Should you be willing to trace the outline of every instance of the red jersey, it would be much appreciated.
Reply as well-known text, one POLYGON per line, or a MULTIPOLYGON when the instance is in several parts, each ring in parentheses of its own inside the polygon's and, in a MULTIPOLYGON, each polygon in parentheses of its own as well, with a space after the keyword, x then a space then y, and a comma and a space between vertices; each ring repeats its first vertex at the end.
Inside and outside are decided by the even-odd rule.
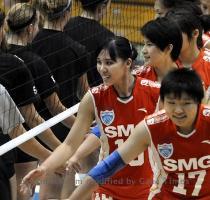
MULTIPOLYGON (((158 81, 158 78, 156 73, 154 67, 150 66, 148 66, 142 65, 144 66, 139 66, 141 67, 136 68, 133 70, 133 74, 134 74, 143 78, 148 79, 154 81, 158 81)), ((178 62, 176 62, 178 68, 180 68, 183 66, 178 62)))
POLYGON ((201 78, 204 83, 206 91, 209 88, 210 84, 210 63, 209 61, 204 59, 204 50, 201 50, 199 55, 195 62, 192 64, 192 68, 199 74, 201 78))
POLYGON ((210 136, 209 132, 210 126, 210 107, 206 107, 201 105, 198 112, 198 117, 196 121, 195 128, 190 135, 184 135, 178 132, 174 124, 167 116, 164 110, 145 118, 145 124, 149 131, 151 138, 151 149, 152 149, 154 158, 160 170, 157 179, 158 189, 150 193, 149 199, 174 200, 186 199, 190 200, 195 199, 210 200, 210 136))
POLYGON ((143 66, 145 65, 141 66, 133 70, 133 73, 136 74, 136 75, 141 77, 144 78, 154 81, 158 81, 156 72, 155 71, 153 67, 149 66, 143 66))
MULTIPOLYGON (((118 148, 129 136, 134 128, 145 116, 154 112, 158 101, 160 84, 152 81, 136 77, 135 84, 132 94, 129 98, 123 99, 118 96, 113 86, 108 87, 101 85, 90 90, 95 106, 95 113, 97 122, 101 130, 101 139, 102 154, 101 159, 108 155, 118 148)), ((147 199, 153 178, 153 175, 149 161, 148 151, 145 151, 129 164, 122 170, 110 178, 104 185, 100 186, 97 192, 109 195, 114 198, 122 200, 141 199, 147 199)))
POLYGON ((202 35, 203 46, 205 46, 207 43, 208 42, 210 41, 210 31, 205 33, 202 35))

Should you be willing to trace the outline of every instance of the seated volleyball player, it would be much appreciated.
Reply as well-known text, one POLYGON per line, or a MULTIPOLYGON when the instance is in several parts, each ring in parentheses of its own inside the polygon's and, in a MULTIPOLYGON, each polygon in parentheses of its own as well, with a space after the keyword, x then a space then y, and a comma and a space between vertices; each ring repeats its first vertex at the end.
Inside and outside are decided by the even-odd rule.
POLYGON ((160 92, 160 97, 165 109, 147 117, 137 125, 126 142, 122 144, 119 148, 89 172, 82 185, 78 187, 69 199, 73 200, 84 199, 89 193, 97 188, 98 184, 101 185, 112 175, 124 167, 133 159, 147 148, 152 148, 153 156, 159 168, 159 173, 154 182, 154 186, 151 191, 148 199, 159 199, 163 200, 174 199, 210 199, 210 193, 209 187, 210 179, 210 141, 208 129, 210 128, 210 108, 201 104, 202 99, 204 95, 202 83, 198 75, 192 70, 183 68, 170 72, 162 81, 160 92))

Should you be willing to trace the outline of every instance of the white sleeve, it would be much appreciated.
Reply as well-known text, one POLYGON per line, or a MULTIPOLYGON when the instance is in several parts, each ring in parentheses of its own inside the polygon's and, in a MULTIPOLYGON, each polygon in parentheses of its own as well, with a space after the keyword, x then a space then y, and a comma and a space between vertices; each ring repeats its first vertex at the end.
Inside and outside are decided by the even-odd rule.
POLYGON ((17 108, 17 107, 12 99, 5 88, 1 85, 0 86, 0 127, 4 135, 5 134, 9 134, 12 130, 14 128, 19 124, 21 124, 25 121, 17 108))

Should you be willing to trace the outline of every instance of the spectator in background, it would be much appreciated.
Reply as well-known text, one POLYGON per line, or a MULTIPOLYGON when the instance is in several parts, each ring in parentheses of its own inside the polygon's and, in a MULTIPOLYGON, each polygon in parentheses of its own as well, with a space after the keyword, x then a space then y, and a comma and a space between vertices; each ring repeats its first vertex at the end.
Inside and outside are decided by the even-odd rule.
MULTIPOLYGON (((195 3, 196 5, 200 5, 200 1, 198 0, 155 0, 154 7, 155 15, 156 19, 157 17, 161 17, 165 16, 168 11, 174 8, 184 6, 182 5, 187 6, 189 7, 190 5, 195 3)), ((201 15, 201 12, 200 13, 201 15)))
MULTIPOLYGON (((46 62, 59 86, 59 96, 62 102, 66 107, 70 107, 76 104, 79 100, 78 96, 82 97, 89 87, 87 82, 86 75, 89 66, 89 62, 87 53, 84 47, 72 39, 63 32, 64 28, 70 17, 71 0, 52 0, 40 1, 38 0, 33 2, 40 11, 43 16, 44 20, 43 28, 37 34, 32 43, 32 48, 34 52, 41 56, 44 61, 46 62)), ((40 195, 40 199, 55 198, 60 198, 60 193, 62 185, 63 178, 56 176, 55 178, 49 177, 50 181, 46 181, 50 184, 41 185, 40 195), (56 178, 60 180, 55 181, 56 178)), ((65 139, 69 131, 70 130, 61 124, 57 124, 59 125, 52 127, 57 137, 62 141, 65 139)), ((47 111, 43 111, 41 114, 47 119, 51 118, 53 116, 47 111)), ((70 174, 72 182, 72 191, 74 188, 74 173, 70 174)), ((69 184, 67 189, 71 190, 71 186, 69 184)))
POLYGON ((65 27, 65 31, 71 38, 85 46, 87 50, 90 54, 91 55, 91 59, 90 64, 91 68, 87 73, 88 81, 91 87, 92 86, 96 86, 103 82, 97 70, 96 65, 96 51, 100 44, 102 42, 108 38, 109 38, 115 35, 112 32, 102 25, 100 23, 101 20, 105 14, 108 8, 111 1, 109 0, 80 0, 81 5, 82 7, 82 11, 80 15, 81 16, 72 17, 68 22, 65 27))
POLYGON ((205 14, 210 15, 210 1, 208 0, 200 0, 201 4, 201 8, 203 12, 203 14, 205 14))

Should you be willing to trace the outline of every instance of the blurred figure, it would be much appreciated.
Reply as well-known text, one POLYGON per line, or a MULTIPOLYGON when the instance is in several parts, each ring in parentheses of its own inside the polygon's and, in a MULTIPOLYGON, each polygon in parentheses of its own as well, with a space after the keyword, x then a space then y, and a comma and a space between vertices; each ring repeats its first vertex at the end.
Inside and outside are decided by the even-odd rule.
POLYGON ((96 51, 98 48, 101 42, 102 42, 108 38, 115 36, 112 32, 102 25, 101 26, 100 22, 106 13, 109 6, 111 2, 110 0, 79 0, 81 4, 82 10, 80 16, 72 17, 68 22, 65 27, 65 31, 73 40, 77 41, 86 47, 87 50, 91 56, 90 65, 90 70, 88 70, 87 75, 90 86, 96 86, 103 82, 97 70, 96 65, 96 51))

